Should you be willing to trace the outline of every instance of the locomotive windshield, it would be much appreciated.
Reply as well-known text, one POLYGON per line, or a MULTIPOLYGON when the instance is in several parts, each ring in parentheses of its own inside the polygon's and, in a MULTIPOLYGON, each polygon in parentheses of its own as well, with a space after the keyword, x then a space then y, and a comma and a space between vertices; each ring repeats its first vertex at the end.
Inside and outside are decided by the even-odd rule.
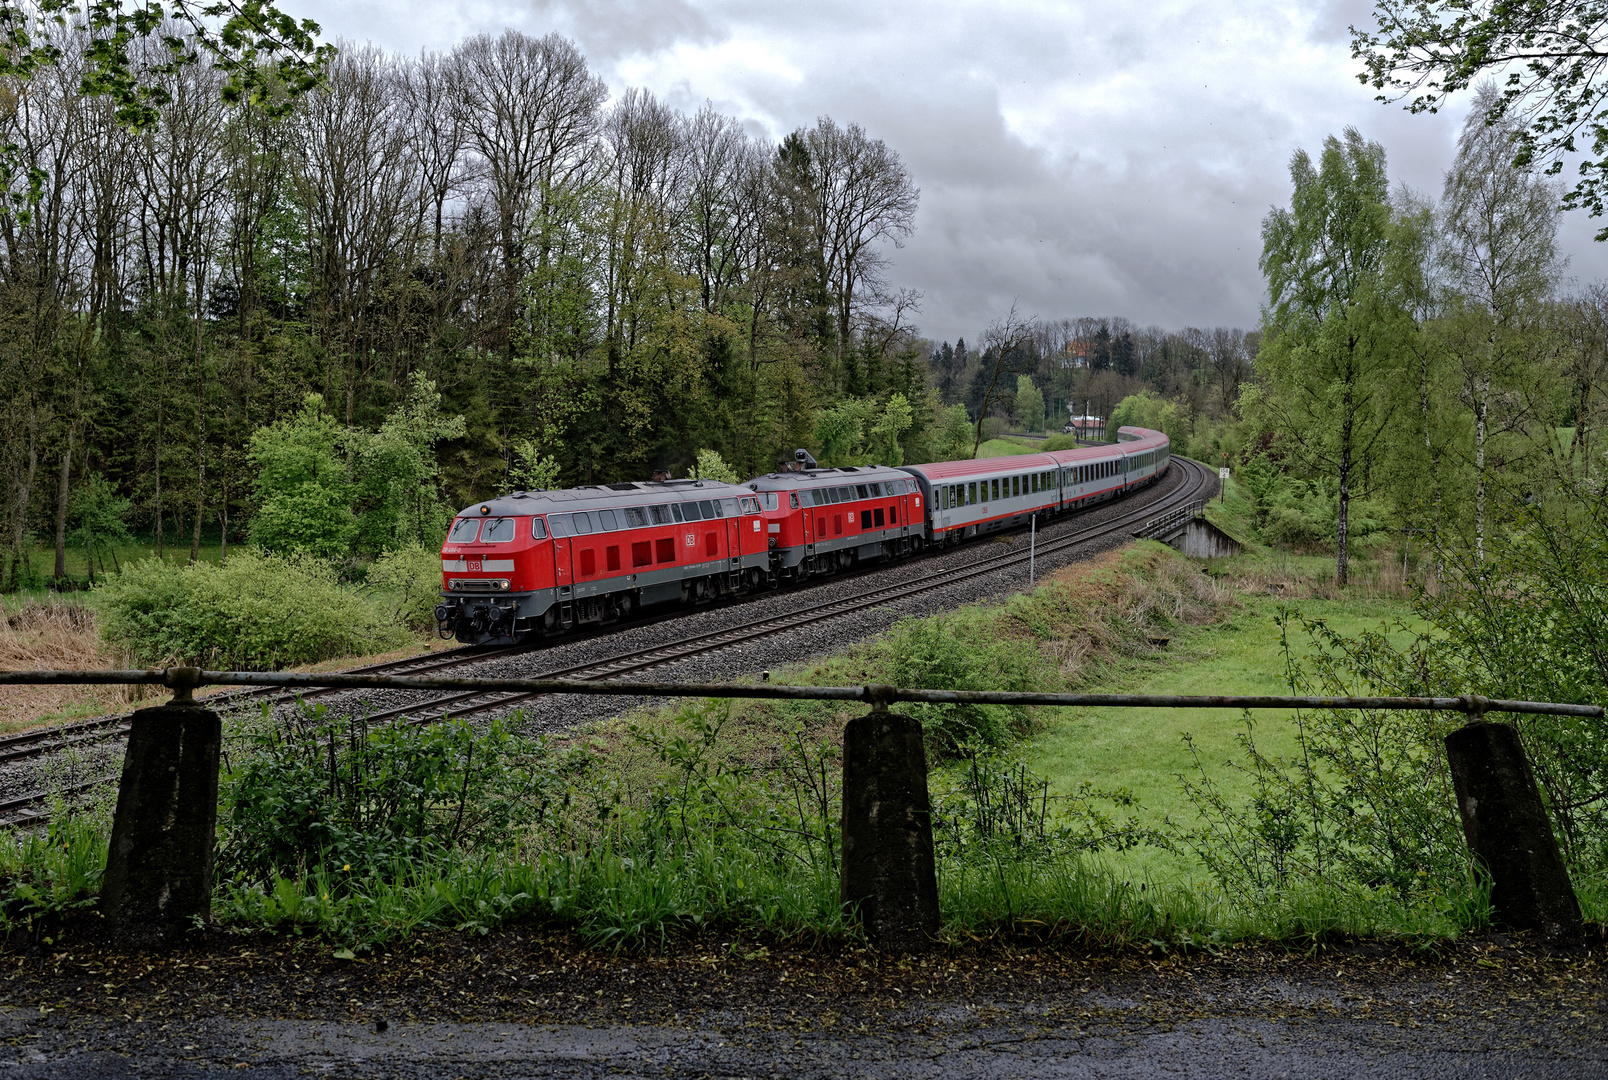
POLYGON ((458 518, 454 523, 449 534, 448 542, 455 543, 473 543, 481 523, 479 519, 471 518, 458 518))
POLYGON ((515 538, 516 524, 516 519, 509 517, 487 519, 483 528, 481 538, 481 543, 503 543, 511 541, 515 538))

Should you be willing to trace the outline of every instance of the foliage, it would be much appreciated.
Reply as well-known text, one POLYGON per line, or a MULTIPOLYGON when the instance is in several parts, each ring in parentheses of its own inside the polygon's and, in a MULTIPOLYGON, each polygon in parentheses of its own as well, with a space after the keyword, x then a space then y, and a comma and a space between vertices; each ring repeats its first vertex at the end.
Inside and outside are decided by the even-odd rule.
POLYGON ((374 651, 406 640, 373 603, 339 583, 330 565, 305 556, 281 556, 247 550, 232 556, 226 568, 203 562, 181 567, 153 558, 132 563, 100 587, 103 637, 141 662, 156 665, 178 662, 211 668, 269 669, 374 651))
POLYGON ((536 492, 558 488, 560 484, 558 463, 553 456, 541 453, 536 444, 529 440, 518 440, 513 444, 514 464, 509 471, 510 489, 536 492))
POLYGON ((968 457, 972 449, 972 425, 964 405, 956 404, 945 409, 937 420, 934 440, 935 461, 962 460, 968 457))
POLYGON ((385 552, 368 568, 364 581, 364 587, 379 605, 390 609, 392 623, 412 629, 428 631, 435 628, 434 609, 440 598, 441 584, 441 560, 439 548, 432 546, 410 545, 385 552))
POLYGON ((1028 432, 1044 431, 1045 425, 1045 403, 1043 394, 1028 375, 1018 375, 1017 380, 1017 388, 1014 400, 1013 411, 1018 423, 1028 432))
POLYGON ((118 495, 115 487, 98 471, 82 479, 71 492, 68 508, 69 542, 84 549, 89 565, 92 582, 95 559, 99 559, 104 570, 107 556, 111 557, 113 572, 117 571, 116 545, 131 543, 133 538, 126 523, 132 501, 118 495))
POLYGON ((247 455, 255 471, 254 487, 259 509, 251 525, 252 540, 266 551, 280 553, 303 552, 325 558, 345 555, 358 528, 350 507, 350 491, 345 464, 338 454, 342 434, 336 422, 324 413, 320 395, 308 394, 298 414, 258 429, 252 434, 247 455))
MULTIPOLYGON (((903 619, 890 631, 886 669, 890 681, 897 686, 944 690, 1026 690, 1036 685, 1040 666, 1036 656, 964 617, 939 617, 927 619, 903 619)), ((1027 729, 1031 718, 1024 708, 1013 706, 977 705, 940 705, 921 703, 905 707, 909 715, 921 722, 930 747, 940 756, 950 756, 968 749, 1000 748, 1027 729)))
POLYGON ((1328 137, 1317 165, 1301 150, 1291 160, 1292 197, 1290 209, 1274 209, 1264 221, 1261 264, 1271 297, 1257 364, 1262 383, 1241 393, 1241 408, 1252 429, 1278 446, 1295 470, 1332 479, 1336 490, 1336 581, 1345 585, 1349 552, 1350 503, 1355 489, 1363 489, 1389 443, 1386 436, 1399 405, 1394 386, 1411 320, 1402 302, 1403 284, 1392 271, 1403 269, 1403 261, 1392 257, 1395 245, 1416 249, 1417 238, 1409 222, 1392 216, 1383 148, 1349 128, 1342 138, 1328 137))
POLYGON ((454 510, 443 502, 439 488, 440 471, 436 455, 436 444, 462 436, 466 432, 463 417, 444 415, 436 385, 421 373, 414 373, 406 397, 373 433, 347 428, 342 437, 352 476, 351 495, 356 513, 356 540, 359 551, 373 554, 399 545, 439 543, 454 510))
POLYGON ((9 930, 19 925, 30 926, 40 920, 57 919, 95 906, 104 873, 109 841, 103 824, 90 816, 69 814, 65 807, 60 807, 45 830, 14 830, 0 840, 0 927, 9 930))
MULTIPOLYGON (((1579 178, 1566 197, 1566 205, 1586 207, 1594 218, 1605 211, 1604 178, 1608 163, 1608 125, 1604 124, 1600 63, 1608 35, 1598 6, 1581 0, 1518 5, 1481 0, 1375 0, 1375 28, 1352 28, 1352 55, 1366 64, 1358 79, 1382 92, 1381 101, 1406 100, 1410 112, 1432 112, 1486 75, 1502 77, 1501 91, 1479 98, 1471 121, 1487 126, 1515 128, 1510 160, 1520 168, 1545 161, 1554 176, 1578 152, 1577 139, 1589 132, 1593 157, 1578 162, 1579 178)), ((1608 239, 1607 228, 1596 239, 1608 239)))
POLYGON ((823 467, 876 464, 900 465, 904 459, 900 439, 914 424, 914 411, 908 399, 897 391, 881 402, 871 398, 846 398, 835 405, 818 412, 815 425, 815 442, 820 448, 818 459, 823 467))
POLYGON ((220 790, 222 831, 218 861, 220 874, 265 882, 303 866, 324 863, 364 880, 412 860, 462 848, 497 847, 517 828, 539 823, 561 808, 566 772, 584 767, 584 756, 553 752, 543 743, 517 737, 498 721, 481 731, 461 722, 371 727, 361 719, 332 719, 319 707, 304 707, 302 714, 282 723, 264 715, 236 752, 240 760, 225 775, 220 790))
POLYGON ((702 479, 732 484, 740 483, 743 479, 721 456, 716 450, 702 449, 697 454, 695 476, 702 479))

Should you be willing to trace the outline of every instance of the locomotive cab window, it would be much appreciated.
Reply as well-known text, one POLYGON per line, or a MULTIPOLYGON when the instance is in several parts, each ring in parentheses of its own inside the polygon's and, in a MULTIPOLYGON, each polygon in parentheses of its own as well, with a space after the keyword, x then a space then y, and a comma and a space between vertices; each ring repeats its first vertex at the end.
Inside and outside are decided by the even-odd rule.
POLYGON ((536 540, 541 540, 547 538, 547 528, 544 520, 540 517, 536 517, 532 519, 532 538, 536 540))
POLYGON ((454 523, 448 537, 448 543, 473 543, 480 527, 481 522, 477 519, 471 518, 459 518, 454 523))
POLYGON ((742 512, 746 514, 756 514, 760 512, 760 508, 759 499, 752 497, 744 497, 740 500, 742 512))
POLYGON ((798 493, 794 492, 789 494, 789 507, 792 509, 800 509, 800 504, 798 493))
POLYGON ((509 517, 488 519, 484 524, 482 531, 481 542, 486 543, 505 543, 514 540, 517 527, 517 519, 509 517))

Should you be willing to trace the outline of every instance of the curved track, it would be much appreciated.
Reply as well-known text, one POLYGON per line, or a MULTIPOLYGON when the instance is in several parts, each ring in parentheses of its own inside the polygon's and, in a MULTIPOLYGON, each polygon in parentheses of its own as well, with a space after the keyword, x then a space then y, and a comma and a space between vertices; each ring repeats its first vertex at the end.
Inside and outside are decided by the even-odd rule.
MULTIPOLYGON (((873 588, 804 607, 783 615, 753 620, 706 634, 613 656, 600 661, 541 672, 533 678, 606 679, 631 674, 776 635, 1026 564, 1030 553, 1018 551, 986 556, 910 581, 873 588)), ((1151 500, 1131 495, 1128 501, 1090 509, 1120 509, 1114 516, 1036 544, 1039 555, 1051 555, 1112 534, 1131 533, 1148 520, 1199 498, 1211 486, 1210 470, 1188 459, 1173 457, 1184 474, 1183 482, 1151 500)), ((125 734, 130 718, 126 713, 0 738, 0 765, 112 739, 125 734)), ((370 722, 406 719, 415 724, 511 709, 539 694, 500 692, 462 692, 437 696, 368 714, 370 722)), ((414 674, 461 667, 532 650, 530 645, 495 648, 460 647, 437 654, 351 669, 359 673, 414 674)), ((259 702, 273 704, 297 698, 308 700, 346 691, 327 689, 290 693, 267 688, 215 695, 205 700, 213 707, 259 702)), ((26 822, 40 817, 39 806, 51 796, 36 792, 0 801, 0 824, 26 822)), ((72 795, 114 778, 102 776, 56 793, 72 795)), ((653 620, 637 620, 625 625, 637 626, 678 617, 678 611, 653 620)), ((879 567, 870 567, 854 576, 874 575, 879 567)), ((808 589, 797 594, 807 601, 808 589)))

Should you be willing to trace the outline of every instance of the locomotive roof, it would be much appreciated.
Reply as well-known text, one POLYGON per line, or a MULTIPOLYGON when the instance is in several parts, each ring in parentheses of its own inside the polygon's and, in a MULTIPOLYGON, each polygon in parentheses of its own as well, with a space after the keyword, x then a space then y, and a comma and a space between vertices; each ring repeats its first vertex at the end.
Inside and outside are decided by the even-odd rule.
POLYGON ((459 511, 456 516, 525 516, 543 513, 557 513, 601 507, 629 506, 738 497, 752 494, 748 489, 718 481, 686 479, 682 480, 635 482, 581 487, 577 488, 514 493, 475 503, 459 511), (481 514, 481 506, 489 507, 488 513, 481 514))
POLYGON ((748 482, 748 487, 753 490, 775 490, 788 487, 811 488, 886 481, 896 479, 908 479, 908 473, 902 470, 876 465, 854 467, 850 466, 770 473, 748 482))

